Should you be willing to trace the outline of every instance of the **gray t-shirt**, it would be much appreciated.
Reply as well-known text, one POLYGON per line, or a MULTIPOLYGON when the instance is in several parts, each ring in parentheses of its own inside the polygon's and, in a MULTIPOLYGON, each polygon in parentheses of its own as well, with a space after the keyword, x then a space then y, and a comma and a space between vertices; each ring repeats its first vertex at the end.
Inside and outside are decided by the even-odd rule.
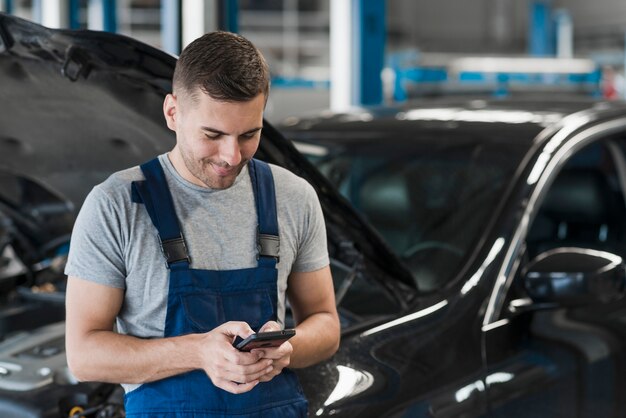
MULTIPOLYGON (((77 218, 72 235, 65 274, 109 286, 125 290, 124 302, 117 319, 117 332, 145 338, 163 337, 164 332, 169 276, 156 231, 143 204, 131 202, 131 182, 145 179, 138 166, 111 175, 107 180, 93 189, 86 199, 77 218)), ((159 156, 191 259, 191 269, 228 270, 249 268, 257 266, 257 251, 256 240, 257 218, 249 171, 245 167, 231 187, 223 190, 214 190, 197 186, 182 178, 173 167, 167 154, 159 156)), ((278 322, 284 324, 285 294, 289 272, 305 272, 318 270, 329 264, 325 228, 322 211, 314 189, 303 179, 280 167, 271 165, 275 185, 280 241, 280 260, 278 264, 278 322)))

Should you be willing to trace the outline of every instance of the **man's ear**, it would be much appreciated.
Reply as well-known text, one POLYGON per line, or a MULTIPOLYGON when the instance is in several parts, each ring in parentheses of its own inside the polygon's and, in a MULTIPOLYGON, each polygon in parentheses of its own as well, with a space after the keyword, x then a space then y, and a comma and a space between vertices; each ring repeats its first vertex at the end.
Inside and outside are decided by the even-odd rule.
POLYGON ((172 130, 172 131, 176 131, 176 125, 177 117, 178 105, 176 97, 172 94, 167 94, 164 100, 163 107, 163 111, 164 115, 168 128, 172 130))

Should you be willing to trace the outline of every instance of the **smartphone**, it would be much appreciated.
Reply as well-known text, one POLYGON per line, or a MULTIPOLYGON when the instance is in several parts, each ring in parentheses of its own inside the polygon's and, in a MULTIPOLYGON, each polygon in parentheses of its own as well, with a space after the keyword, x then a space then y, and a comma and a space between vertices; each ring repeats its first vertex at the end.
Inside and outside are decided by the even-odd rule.
POLYGON ((292 337, 296 335, 295 329, 285 329, 280 331, 260 332, 252 335, 242 340, 239 336, 232 345, 240 351, 249 351, 256 348, 277 347, 292 337))

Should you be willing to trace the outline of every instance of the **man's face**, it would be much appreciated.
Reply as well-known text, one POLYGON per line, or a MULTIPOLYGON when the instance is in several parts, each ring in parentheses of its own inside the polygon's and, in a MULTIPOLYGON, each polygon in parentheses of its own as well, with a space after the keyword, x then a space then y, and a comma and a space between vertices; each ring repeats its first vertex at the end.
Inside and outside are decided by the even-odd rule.
POLYGON ((259 146, 265 102, 265 97, 262 93, 247 102, 226 102, 215 100, 198 89, 193 100, 191 97, 176 97, 172 95, 167 96, 164 103, 164 111, 168 127, 176 132, 177 143, 172 153, 172 161, 175 167, 184 178, 195 184, 215 189, 224 189, 231 186, 242 169, 253 156, 259 146))

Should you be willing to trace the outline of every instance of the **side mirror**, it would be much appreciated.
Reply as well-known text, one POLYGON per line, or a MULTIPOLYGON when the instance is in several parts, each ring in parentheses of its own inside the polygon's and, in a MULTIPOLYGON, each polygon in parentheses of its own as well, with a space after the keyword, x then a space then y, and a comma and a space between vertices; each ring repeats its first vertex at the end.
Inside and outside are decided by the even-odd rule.
POLYGON ((561 306, 573 306, 589 304, 596 301, 605 302, 617 299, 623 296, 626 279, 626 267, 623 260, 620 256, 607 252, 581 248, 556 248, 540 254, 528 264, 523 275, 524 287, 528 295, 534 303, 545 304, 557 304, 561 306))

